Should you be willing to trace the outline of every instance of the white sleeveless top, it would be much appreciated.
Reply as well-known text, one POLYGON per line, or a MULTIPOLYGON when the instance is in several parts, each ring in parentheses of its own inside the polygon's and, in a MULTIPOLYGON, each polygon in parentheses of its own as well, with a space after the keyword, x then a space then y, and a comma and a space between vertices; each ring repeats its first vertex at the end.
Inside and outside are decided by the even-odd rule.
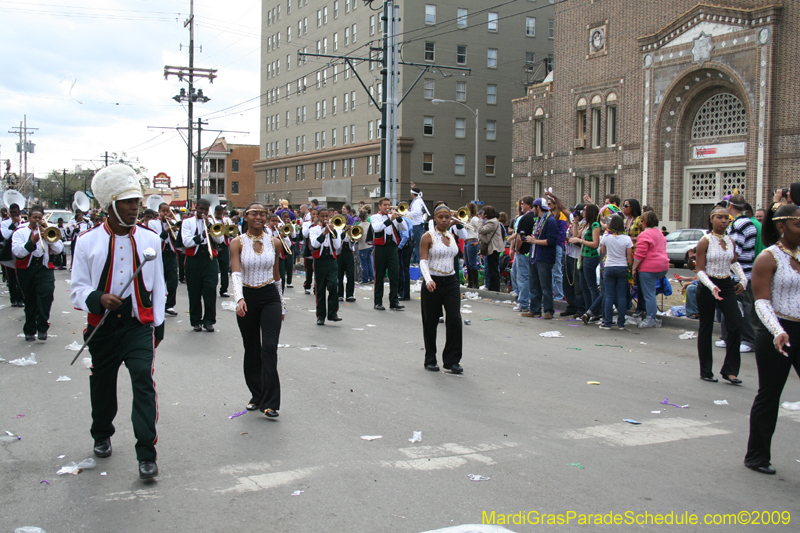
POLYGON ((240 260, 243 286, 251 288, 259 288, 274 282, 273 275, 273 271, 275 259, 275 252, 272 241, 271 235, 265 231, 263 238, 261 241, 263 246, 261 253, 256 252, 253 246, 254 240, 247 233, 238 235, 242 246, 240 260))
POLYGON ((448 233, 450 243, 449 246, 443 242, 442 235, 434 230, 428 232, 432 237, 432 245, 428 253, 428 265, 432 276, 447 276, 455 274, 454 267, 454 259, 458 253, 459 249, 452 234, 448 233))
POLYGON ((800 278, 800 274, 791 265, 791 258, 775 244, 765 249, 774 257, 777 267, 771 283, 771 297, 772 305, 776 315, 781 318, 793 321, 800 321, 800 278))
POLYGON ((705 271, 708 276, 715 278, 723 279, 731 277, 731 264, 733 263, 735 246, 728 235, 724 235, 723 240, 725 241, 727 249, 723 249, 719 239, 707 233, 704 237, 708 242, 708 248, 706 254, 706 264, 705 271))

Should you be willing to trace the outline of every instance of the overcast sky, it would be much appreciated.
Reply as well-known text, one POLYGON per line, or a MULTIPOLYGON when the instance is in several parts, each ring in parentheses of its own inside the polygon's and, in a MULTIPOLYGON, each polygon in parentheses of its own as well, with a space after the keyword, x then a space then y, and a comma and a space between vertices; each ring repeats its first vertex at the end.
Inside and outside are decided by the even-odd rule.
MULTIPOLYGON (((6 132, 19 125, 26 113, 28 127, 38 128, 30 140, 36 144, 35 153, 28 156, 28 171, 41 177, 53 169, 73 169, 77 163, 92 169, 92 163, 78 160, 93 159, 99 166, 104 152, 125 152, 149 170, 149 177, 164 171, 173 178, 173 185, 186 183, 187 151, 185 141, 175 130, 148 130, 148 126, 187 126, 187 109, 170 99, 188 84, 163 77, 164 65, 188 66, 189 31, 183 25, 189 14, 189 0, 0 0, 0 19, 3 23, 0 44, 0 160, 11 159, 12 172, 19 172, 18 137, 6 132)), ((195 117, 209 118, 209 129, 247 131, 249 135, 224 133, 229 142, 258 145, 260 33, 261 0, 230 0, 223 2, 196 0, 195 5, 195 67, 218 68, 218 77, 211 86, 205 79, 195 84, 212 100, 195 106, 195 117), (217 112, 238 104, 243 104, 229 111, 217 112)), ((217 133, 203 133, 203 146, 217 133)))

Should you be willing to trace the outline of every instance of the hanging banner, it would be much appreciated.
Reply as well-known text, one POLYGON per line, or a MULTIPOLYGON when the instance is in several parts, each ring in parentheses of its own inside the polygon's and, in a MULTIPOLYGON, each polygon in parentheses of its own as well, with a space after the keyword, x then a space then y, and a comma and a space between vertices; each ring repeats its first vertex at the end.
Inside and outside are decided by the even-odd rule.
POLYGON ((693 159, 706 159, 732 157, 742 156, 746 156, 746 142, 740 142, 738 143, 715 144, 709 145, 695 146, 693 149, 693 159))

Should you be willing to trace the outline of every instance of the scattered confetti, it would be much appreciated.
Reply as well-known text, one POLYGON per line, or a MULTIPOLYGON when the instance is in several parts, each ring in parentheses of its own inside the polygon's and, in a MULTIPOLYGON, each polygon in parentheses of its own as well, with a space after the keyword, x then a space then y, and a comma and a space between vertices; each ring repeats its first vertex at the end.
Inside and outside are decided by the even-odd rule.
POLYGON ((468 474, 469 479, 472 481, 487 481, 491 479, 492 478, 482 476, 480 475, 472 474, 468 474))
POLYGON ((297 496, 305 492, 303 491, 305 490, 296 490, 290 495, 293 496, 297 496))
POLYGON ((598 381, 588 381, 587 384, 590 385, 600 385, 600 382, 598 381))
POLYGON ((40 484, 42 483, 46 483, 44 484, 50 485, 49 481, 47 480, 42 480, 41 479, 40 484))
POLYGON ((621 345, 605 344, 595 344, 595 346, 599 346, 614 347, 623 348, 625 347, 621 345))
POLYGON ((684 409, 689 408, 689 404, 683 405, 678 405, 673 403, 669 403, 668 401, 668 397, 664 397, 666 398, 662 401, 660 403, 664 405, 669 405, 673 406, 677 408, 682 408, 684 409))
POLYGON ((715 400, 714 403, 716 405, 729 405, 728 401, 726 400, 715 400))
POLYGON ((566 349, 577 350, 582 350, 582 348, 576 347, 569 347, 566 349))
POLYGON ((248 412, 246 410, 241 412, 228 416, 230 417, 227 418, 231 419, 244 415, 248 412))
POLYGON ((624 422, 635 425, 641 425, 641 422, 636 421, 632 419, 623 419, 624 422))
POLYGON ((580 463, 568 463, 567 466, 572 466, 576 467, 580 469, 585 469, 585 467, 580 463))
POLYGON ((564 338, 564 336, 559 332, 561 331, 547 331, 549 332, 544 332, 539 334, 540 337, 551 338, 564 338))
POLYGON ((367 435, 359 437, 364 440, 370 441, 383 438, 379 435, 367 435))

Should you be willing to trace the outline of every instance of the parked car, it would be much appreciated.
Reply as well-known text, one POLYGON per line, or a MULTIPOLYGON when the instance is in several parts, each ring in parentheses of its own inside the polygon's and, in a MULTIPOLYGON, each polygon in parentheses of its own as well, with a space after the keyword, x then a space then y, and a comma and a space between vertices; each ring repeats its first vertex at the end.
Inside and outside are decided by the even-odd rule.
POLYGON ((692 228, 690 229, 682 229, 671 232, 666 237, 666 244, 668 259, 677 267, 681 267, 687 264, 689 260, 688 254, 689 250, 697 246, 698 241, 709 231, 705 229, 692 228))
POLYGON ((72 211, 65 210, 59 209, 45 209, 44 219, 48 224, 53 226, 57 225, 59 217, 63 219, 65 225, 68 225, 70 221, 75 217, 72 211))

